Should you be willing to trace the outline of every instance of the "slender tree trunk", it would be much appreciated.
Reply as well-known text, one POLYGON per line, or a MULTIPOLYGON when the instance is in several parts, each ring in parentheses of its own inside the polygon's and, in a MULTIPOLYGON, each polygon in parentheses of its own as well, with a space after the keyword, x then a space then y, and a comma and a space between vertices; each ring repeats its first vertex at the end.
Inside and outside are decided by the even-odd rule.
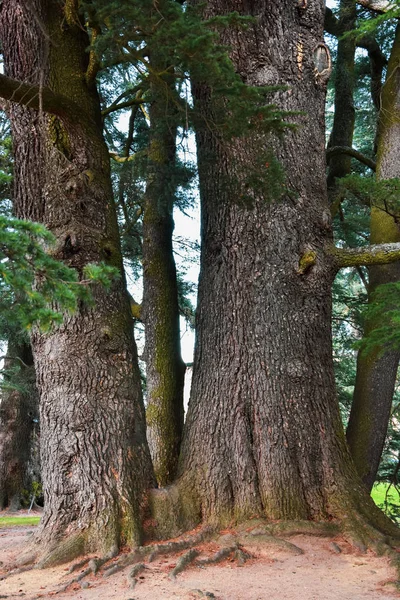
POLYGON ((153 71, 151 86, 152 100, 150 110, 150 139, 148 157, 146 191, 144 201, 143 236, 143 318, 145 325, 146 344, 145 349, 147 392, 147 433, 155 471, 159 484, 163 486, 171 483, 176 476, 184 419, 183 395, 185 367, 181 355, 177 279, 172 240, 174 226, 173 212, 176 190, 176 161, 177 109, 174 85, 176 80, 170 66, 154 54, 151 58, 153 71), (165 69, 166 75, 157 75, 165 69))
MULTIPOLYGON (((95 307, 84 305, 73 315, 66 315, 63 325, 46 334, 34 331, 32 341, 40 400, 41 451, 45 501, 45 510, 37 536, 39 553, 64 537, 68 538, 44 559, 43 565, 66 560, 88 549, 104 553, 124 542, 131 544, 140 542, 144 490, 153 483, 152 467, 145 437, 145 423, 135 345, 133 340, 130 309, 123 274, 108 291, 99 285, 93 289, 95 307)), ((88 70, 88 38, 73 2, 31 0, 30 5, 14 0, 6 0, 1 6, 0 29, 7 75, 21 81, 40 82, 79 107, 79 114, 66 112, 62 120, 13 105, 10 111, 16 162, 22 161, 16 172, 20 173, 23 168, 43 174, 43 192, 38 200, 32 194, 30 179, 18 179, 15 202, 17 216, 41 220, 58 239, 52 255, 63 260, 82 276, 85 264, 103 261, 122 270, 118 230, 112 196, 108 152, 102 136, 102 128, 97 90, 88 70), (44 161, 36 163, 26 133, 25 122, 44 139, 44 161), (32 54, 32 39, 41 39, 41 53, 32 54), (27 115, 21 125, 20 114, 27 115)))
MULTIPOLYGON (((379 347, 372 351, 359 350, 356 381, 352 407, 347 432, 347 440, 358 471, 367 488, 371 490, 375 480, 384 445, 390 416, 400 352, 396 350, 379 347)), ((388 179, 400 176, 400 166, 398 160, 400 145, 400 130, 396 119, 400 109, 400 86, 396 75, 400 59, 400 32, 398 28, 390 59, 386 82, 383 88, 378 145, 377 179, 388 179)), ((372 244, 400 241, 400 233, 398 225, 392 216, 379 207, 371 207, 370 238, 372 244)), ((396 263, 389 265, 369 267, 369 297, 380 284, 398 281, 400 277, 400 265, 396 263)), ((365 324, 365 335, 381 324, 378 320, 370 321, 365 324)))
MULTIPOLYGON (((192 390, 181 456, 180 483, 186 520, 203 518, 220 524, 261 513, 273 519, 350 519, 357 511, 390 527, 357 480, 346 444, 335 393, 331 345, 331 286, 336 270, 327 250, 333 239, 327 216, 328 209, 324 154, 324 105, 326 82, 330 69, 328 50, 322 42, 324 3, 317 0, 297 4, 290 2, 266 4, 261 0, 248 4, 212 0, 207 4, 206 17, 237 10, 240 14, 251 14, 258 19, 247 32, 230 29, 223 32, 222 41, 232 46, 231 55, 243 80, 254 85, 280 84, 288 87, 272 99, 283 109, 299 111, 296 130, 273 142, 275 153, 286 171, 287 189, 278 201, 268 202, 268 189, 255 189, 253 207, 241 208, 227 183, 235 166, 251 168, 255 156, 273 140, 259 137, 229 144, 207 126, 197 130, 203 238, 197 321, 197 335, 192 390)), ((212 106, 208 88, 200 83, 193 90, 198 109, 212 122, 212 106)))
MULTIPOLYGON (((355 118, 354 99, 354 93, 355 75, 354 71, 355 63, 355 37, 340 37, 338 41, 335 77, 335 108, 333 125, 329 143, 331 147, 339 146, 352 147, 355 118)), ((331 203, 334 199, 336 186, 335 179, 348 175, 351 171, 351 157, 344 154, 338 154, 331 157, 329 161, 328 178, 328 187, 331 203)), ((342 35, 354 29, 356 21, 356 0, 341 0, 339 7, 339 17, 338 26, 342 35)))
POLYGON ((21 497, 24 490, 29 491, 31 485, 29 466, 32 461, 34 434, 38 421, 38 396, 35 384, 35 374, 31 349, 28 343, 12 341, 12 337, 8 346, 7 356, 4 367, 6 372, 0 407, 0 510, 8 507, 10 511, 17 511, 21 506, 21 497), (11 374, 7 375, 8 369, 11 369, 11 374))

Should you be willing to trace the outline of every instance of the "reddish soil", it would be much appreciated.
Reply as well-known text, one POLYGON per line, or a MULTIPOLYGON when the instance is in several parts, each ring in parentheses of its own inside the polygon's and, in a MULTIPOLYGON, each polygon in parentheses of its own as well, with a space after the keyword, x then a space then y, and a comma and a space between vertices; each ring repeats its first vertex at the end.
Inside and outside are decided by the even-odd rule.
MULTIPOLYGON (((102 572, 95 576, 91 574, 83 579, 83 583, 74 583, 61 593, 61 588, 85 568, 68 575, 68 565, 42 570, 31 570, 9 575, 9 570, 29 543, 33 528, 16 528, 0 529, 0 576, 7 576, 0 581, 0 598, 34 600, 38 599, 49 600, 55 597, 64 600, 192 600, 199 598, 213 598, 220 600, 329 600, 380 600, 399 599, 400 595, 393 586, 395 575, 386 558, 379 558, 370 553, 356 554, 340 536, 332 539, 298 535, 276 545, 256 536, 248 536, 242 546, 253 556, 242 566, 238 566, 237 560, 231 557, 216 565, 206 566, 190 566, 173 581, 169 576, 180 555, 160 556, 146 567, 138 577, 134 590, 129 587, 128 574, 132 566, 104 579, 102 572)), ((219 547, 215 541, 196 546, 203 553, 199 556, 213 554, 219 547)), ((229 536, 224 537, 229 544, 229 536)))

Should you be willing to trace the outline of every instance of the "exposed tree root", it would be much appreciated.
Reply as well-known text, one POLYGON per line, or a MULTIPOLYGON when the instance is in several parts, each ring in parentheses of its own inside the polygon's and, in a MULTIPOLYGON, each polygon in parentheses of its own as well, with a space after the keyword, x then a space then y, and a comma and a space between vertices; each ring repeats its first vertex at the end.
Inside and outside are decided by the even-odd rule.
POLYGON ((231 555, 238 550, 237 544, 232 546, 224 547, 219 550, 213 555, 209 557, 201 558, 196 561, 196 564, 200 566, 208 565, 212 564, 216 564, 227 558, 231 555))
POLYGON ((85 566, 89 561, 89 560, 87 557, 79 562, 72 565, 70 567, 68 571, 69 574, 71 574, 77 570, 78 570, 85 566))
POLYGON ((136 576, 146 568, 144 564, 142 563, 137 563, 131 570, 128 575, 128 583, 131 589, 133 589, 136 585, 137 581, 136 576))
POLYGON ((183 571, 189 564, 193 562, 200 553, 198 550, 193 548, 191 549, 181 557, 179 559, 175 567, 171 573, 170 576, 171 579, 175 580, 177 575, 183 571))

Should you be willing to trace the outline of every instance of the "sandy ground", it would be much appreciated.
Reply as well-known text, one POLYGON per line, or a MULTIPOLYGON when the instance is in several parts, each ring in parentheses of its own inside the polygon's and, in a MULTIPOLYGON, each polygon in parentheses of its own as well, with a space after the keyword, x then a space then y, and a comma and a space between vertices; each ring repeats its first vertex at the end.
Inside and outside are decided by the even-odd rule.
MULTIPOLYGON (((303 553, 294 553, 290 544, 282 547, 260 542, 260 538, 250 538, 244 547, 253 556, 241 567, 234 558, 229 558, 218 564, 204 567, 190 566, 173 581, 169 576, 180 555, 162 556, 150 563, 146 563, 146 568, 138 577, 134 590, 129 587, 128 576, 131 567, 105 578, 102 573, 85 577, 82 583, 73 583, 64 591, 60 591, 65 584, 82 571, 83 567, 72 575, 68 573, 69 565, 43 570, 32 570, 10 575, 0 581, 0 598, 29 600, 58 598, 62 600, 194 600, 198 598, 214 598, 218 600, 350 600, 386 600, 400 598, 390 581, 395 580, 395 573, 389 566, 386 558, 378 558, 371 553, 355 554, 342 538, 330 539, 299 535, 290 538, 290 543, 301 549, 303 553)), ((7 575, 8 570, 28 544, 33 529, 25 528, 0 529, 0 575, 7 575)), ((210 555, 219 548, 215 542, 208 542, 199 547, 202 552, 210 555)))

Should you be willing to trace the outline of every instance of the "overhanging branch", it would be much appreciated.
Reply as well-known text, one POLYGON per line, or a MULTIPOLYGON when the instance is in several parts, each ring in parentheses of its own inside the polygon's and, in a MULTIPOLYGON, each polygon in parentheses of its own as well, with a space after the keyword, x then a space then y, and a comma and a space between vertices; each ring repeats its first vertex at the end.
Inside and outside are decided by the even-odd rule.
POLYGON ((376 163, 371 159, 367 157, 358 151, 350 147, 344 146, 334 146, 326 150, 326 154, 327 160, 332 156, 339 154, 346 154, 356 159, 360 162, 364 164, 374 171, 376 170, 376 163))
POLYGON ((400 243, 389 243, 385 244, 380 244, 363 247, 348 249, 332 247, 327 251, 334 257, 336 263, 337 269, 348 267, 366 266, 377 265, 382 265, 400 261, 400 243))
POLYGON ((117 104, 113 104, 106 108, 107 109, 102 110, 102 116, 104 117, 112 113, 113 112, 131 107, 135 105, 140 105, 144 103, 144 102, 143 98, 139 97, 141 98, 134 98, 130 100, 117 104))

